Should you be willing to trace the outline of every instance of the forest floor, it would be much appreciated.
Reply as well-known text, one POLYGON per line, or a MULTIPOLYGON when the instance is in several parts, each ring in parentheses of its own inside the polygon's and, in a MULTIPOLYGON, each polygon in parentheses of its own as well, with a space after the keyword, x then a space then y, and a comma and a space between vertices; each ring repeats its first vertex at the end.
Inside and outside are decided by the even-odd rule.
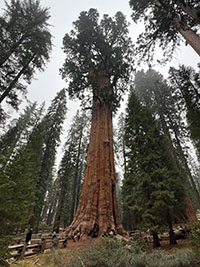
MULTIPOLYGON (((48 250, 43 254, 35 255, 26 258, 22 261, 17 261, 12 263, 10 267, 36 267, 40 266, 47 267, 56 266, 55 261, 56 257, 58 256, 62 258, 62 262, 68 262, 73 253, 77 250, 79 250, 87 248, 92 244, 95 242, 98 242, 98 239, 92 239, 90 240, 74 242, 70 240, 71 241, 68 241, 67 247, 62 249, 48 250)), ((182 240, 177 240, 177 245, 170 245, 168 240, 165 240, 161 241, 161 247, 159 248, 152 248, 152 244, 150 244, 150 247, 149 252, 153 251, 158 250, 167 254, 170 255, 176 254, 177 252, 186 251, 190 249, 191 247, 190 240, 188 239, 180 239, 182 240)))

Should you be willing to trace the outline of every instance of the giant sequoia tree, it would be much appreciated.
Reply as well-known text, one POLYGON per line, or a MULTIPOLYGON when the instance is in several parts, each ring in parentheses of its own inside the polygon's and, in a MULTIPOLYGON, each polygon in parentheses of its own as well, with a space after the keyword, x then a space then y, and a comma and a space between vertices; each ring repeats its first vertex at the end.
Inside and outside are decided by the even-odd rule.
POLYGON ((86 238, 89 236, 100 236, 110 232, 122 234, 125 233, 120 223, 116 199, 115 177, 113 143, 112 114, 118 106, 121 96, 124 91, 130 76, 132 60, 131 59, 132 49, 131 41, 128 35, 127 23, 123 14, 119 12, 112 18, 105 14, 100 22, 98 13, 96 9, 91 9, 87 12, 81 12, 78 20, 74 22, 74 28, 70 33, 65 35, 63 43, 66 56, 65 62, 61 71, 63 78, 70 81, 68 90, 71 97, 77 97, 81 99, 89 99, 88 103, 92 103, 92 121, 85 174, 85 177, 79 204, 75 217, 71 225, 67 228, 66 233, 69 237, 86 238))
POLYGON ((181 40, 181 35, 185 40, 186 42, 190 44, 193 49, 200 55, 200 37, 198 33, 199 26, 200 20, 200 1, 172 0, 130 0, 129 2, 131 7, 133 11, 132 17, 135 22, 139 20, 144 19, 145 23, 145 32, 141 34, 138 39, 137 53, 139 52, 145 59, 151 60, 155 50, 157 44, 164 50, 167 60, 172 56, 173 52, 181 40))

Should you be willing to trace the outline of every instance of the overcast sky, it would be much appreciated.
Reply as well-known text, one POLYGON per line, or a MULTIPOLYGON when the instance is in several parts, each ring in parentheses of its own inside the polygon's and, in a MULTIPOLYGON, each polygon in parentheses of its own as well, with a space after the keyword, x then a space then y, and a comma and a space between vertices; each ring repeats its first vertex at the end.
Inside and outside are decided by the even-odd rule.
MULTIPOLYGON (((66 85, 59 74, 59 69, 63 64, 65 56, 61 49, 62 45, 62 40, 66 32, 69 33, 72 28, 72 22, 77 19, 81 11, 87 11, 91 8, 96 8, 102 17, 103 14, 108 14, 113 17, 117 11, 122 11, 127 16, 127 20, 131 22, 130 31, 130 35, 134 41, 144 27, 142 24, 134 25, 131 19, 131 10, 128 3, 128 0, 84 0, 40 0, 42 6, 50 8, 51 19, 50 20, 52 36, 54 36, 53 41, 54 46, 53 49, 50 62, 48 63, 44 72, 35 74, 35 78, 28 87, 28 98, 32 101, 36 101, 39 103, 46 102, 46 107, 48 107, 51 101, 55 96, 57 92, 66 86, 66 85)), ((190 66, 196 67, 199 60, 199 56, 190 47, 183 44, 174 56, 174 60, 164 67, 158 66, 154 68, 166 76, 168 71, 169 66, 178 67, 179 64, 184 64, 190 66)), ((64 136, 66 136, 66 131, 71 123, 71 121, 76 112, 79 107, 79 102, 68 101, 68 107, 67 120, 64 128, 64 136)), ((0 0, 0 8, 4 8, 4 0, 0 0)), ((123 102, 120 111, 123 111, 125 106, 125 102, 123 102)), ((9 108, 9 114, 14 115, 13 109, 9 108)))
MULTIPOLYGON (((49 105, 50 101, 55 97, 57 91, 66 86, 66 85, 59 75, 59 69, 63 64, 65 56, 62 51, 62 40, 65 34, 69 32, 72 28, 72 22, 77 19, 81 11, 86 11, 90 8, 95 8, 99 11, 100 15, 105 14, 112 16, 118 11, 122 11, 127 16, 127 20, 131 22, 130 31, 130 35, 134 41, 138 34, 144 27, 142 24, 138 25, 134 25, 131 19, 131 10, 128 3, 128 0, 121 1, 121 0, 75 0, 71 1, 67 0, 40 0, 42 6, 50 8, 51 20, 50 18, 51 30, 54 37, 53 42, 54 45, 50 61, 47 65, 45 71, 41 73, 36 72, 35 78, 28 87, 28 98, 33 101, 37 101, 40 103, 44 101, 49 105)), ((183 45, 180 49, 174 56, 174 60, 164 67, 155 66, 156 69, 165 75, 170 65, 175 67, 181 64, 189 65, 195 67, 199 61, 199 56, 188 46, 183 45)), ((73 116, 78 105, 78 103, 71 102, 67 104, 69 109, 68 114, 69 119, 73 116)), ((3 8, 4 4, 4 0, 0 0, 0 7, 3 8)))

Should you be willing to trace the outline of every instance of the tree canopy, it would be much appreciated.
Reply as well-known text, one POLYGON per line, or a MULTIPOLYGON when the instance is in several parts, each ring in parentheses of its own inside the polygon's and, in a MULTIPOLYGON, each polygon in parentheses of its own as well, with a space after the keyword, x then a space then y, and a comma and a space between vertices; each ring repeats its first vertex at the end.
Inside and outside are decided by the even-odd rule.
POLYGON ((25 0, 21 1, 17 0, 11 0, 10 3, 6 2, 6 7, 3 14, 0 17, 0 81, 0 103, 6 98, 7 102, 17 109, 19 101, 18 96, 19 90, 25 93, 26 89, 25 82, 29 84, 36 69, 42 71, 46 63, 49 59, 49 55, 52 48, 51 34, 48 28, 48 21, 50 17, 48 8, 43 8, 38 0, 25 0))
POLYGON ((197 53, 200 53, 200 49, 199 45, 200 37, 196 32, 199 28, 198 24, 200 23, 200 5, 199 1, 175 0, 131 0, 129 1, 131 9, 133 10, 132 17, 135 22, 137 22, 143 19, 145 24, 145 31, 138 36, 136 54, 140 54, 143 59, 148 61, 152 61, 155 52, 157 47, 161 47, 164 52, 165 61, 171 59, 174 51, 180 44, 181 38, 181 34, 189 44, 194 48, 197 53), (195 38, 197 41, 196 46, 194 46, 193 41, 195 38))
POLYGON ((62 77, 67 81, 70 80, 68 90, 71 97, 77 97, 82 100, 87 96, 86 91, 93 94, 93 96, 103 97, 107 96, 107 91, 105 87, 101 92, 96 92, 97 88, 96 88, 94 76, 98 73, 103 72, 109 79, 112 90, 111 97, 114 107, 118 107, 122 92, 126 89, 125 85, 130 78, 133 60, 132 55, 132 45, 130 37, 128 35, 128 24, 125 17, 121 12, 117 12, 115 16, 112 18, 107 15, 104 15, 102 20, 99 21, 99 14, 96 9, 91 9, 87 12, 85 11, 80 13, 79 19, 73 23, 74 29, 68 34, 66 34, 63 40, 63 49, 66 55, 65 62, 61 70, 62 77))

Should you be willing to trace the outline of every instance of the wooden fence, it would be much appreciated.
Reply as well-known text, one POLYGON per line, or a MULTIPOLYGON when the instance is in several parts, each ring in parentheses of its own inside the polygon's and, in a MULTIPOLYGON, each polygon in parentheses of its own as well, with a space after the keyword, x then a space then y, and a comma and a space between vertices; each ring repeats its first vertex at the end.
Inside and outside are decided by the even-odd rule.
POLYGON ((58 237, 57 236, 54 240, 50 237, 42 237, 39 239, 32 239, 30 245, 26 245, 26 243, 18 243, 22 240, 18 239, 15 240, 17 244, 11 245, 8 247, 10 252, 11 256, 16 259, 22 259, 25 257, 40 253, 44 253, 45 250, 55 248, 63 248, 67 246, 67 240, 65 239, 61 239, 58 237))

